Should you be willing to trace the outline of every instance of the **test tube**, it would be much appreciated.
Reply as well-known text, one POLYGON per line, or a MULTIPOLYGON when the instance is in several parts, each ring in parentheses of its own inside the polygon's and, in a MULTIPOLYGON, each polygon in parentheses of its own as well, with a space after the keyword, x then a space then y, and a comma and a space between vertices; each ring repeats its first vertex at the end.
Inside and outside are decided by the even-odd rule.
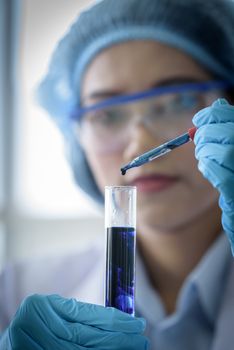
POLYGON ((106 239, 106 274, 105 297, 105 305, 108 306, 114 307, 131 315, 134 316, 135 312, 134 308, 135 298, 135 260, 136 238, 136 187, 132 186, 105 186, 105 217, 106 239))

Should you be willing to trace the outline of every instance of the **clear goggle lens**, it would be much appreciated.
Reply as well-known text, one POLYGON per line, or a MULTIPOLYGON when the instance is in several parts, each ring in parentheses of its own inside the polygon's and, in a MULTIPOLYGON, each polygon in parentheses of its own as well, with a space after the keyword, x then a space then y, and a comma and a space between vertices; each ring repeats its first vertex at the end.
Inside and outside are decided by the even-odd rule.
POLYGON ((124 149, 131 138, 136 126, 141 125, 153 136, 157 137, 174 138, 176 133, 184 132, 188 128, 192 126, 192 118, 196 112, 210 104, 221 94, 221 90, 207 91, 195 91, 190 90, 170 92, 161 95, 147 97, 132 101, 121 103, 111 104, 103 107, 91 109, 84 113, 77 124, 78 128, 79 140, 84 147, 93 146, 98 153, 106 154, 118 152, 124 149))

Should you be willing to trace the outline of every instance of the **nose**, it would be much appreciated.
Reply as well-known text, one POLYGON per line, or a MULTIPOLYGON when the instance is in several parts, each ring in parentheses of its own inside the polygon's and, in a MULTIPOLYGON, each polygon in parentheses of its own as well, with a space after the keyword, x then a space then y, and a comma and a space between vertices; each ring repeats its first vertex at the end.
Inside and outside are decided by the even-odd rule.
POLYGON ((132 129, 130 135, 129 133, 129 138, 128 143, 124 150, 123 155, 124 162, 128 162, 132 160, 132 159, 149 150, 152 148, 157 146, 163 142, 163 138, 159 135, 157 136, 153 136, 152 134, 144 124, 143 122, 138 122, 136 125, 132 126, 132 129))

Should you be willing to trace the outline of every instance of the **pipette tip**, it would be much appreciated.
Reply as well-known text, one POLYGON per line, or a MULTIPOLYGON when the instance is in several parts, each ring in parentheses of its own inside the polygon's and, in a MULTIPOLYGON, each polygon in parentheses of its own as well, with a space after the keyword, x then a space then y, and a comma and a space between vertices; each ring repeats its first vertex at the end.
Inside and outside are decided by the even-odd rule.
POLYGON ((127 167, 124 167, 120 169, 123 176, 124 174, 125 176, 127 169, 127 167))
POLYGON ((136 163, 136 159, 138 162, 138 157, 136 158, 132 161, 127 164, 120 169, 123 176, 124 175, 125 175, 127 171, 128 170, 132 168, 140 165, 142 163, 140 162, 136 163))

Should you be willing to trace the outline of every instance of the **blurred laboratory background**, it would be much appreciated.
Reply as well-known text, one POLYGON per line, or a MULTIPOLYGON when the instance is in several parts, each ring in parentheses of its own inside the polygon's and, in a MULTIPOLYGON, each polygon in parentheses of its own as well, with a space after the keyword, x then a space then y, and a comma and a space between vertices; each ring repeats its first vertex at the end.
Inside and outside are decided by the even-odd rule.
POLYGON ((58 39, 63 35, 80 10, 89 5, 90 0, 1 0, 0 5, 0 121, 0 270, 8 263, 51 255, 66 254, 71 251, 81 250, 92 244, 98 236, 102 239, 104 225, 102 212, 82 193, 78 189, 74 183, 71 171, 66 161, 62 137, 56 127, 45 112, 36 104, 34 96, 35 87, 46 71, 49 59, 58 39))

